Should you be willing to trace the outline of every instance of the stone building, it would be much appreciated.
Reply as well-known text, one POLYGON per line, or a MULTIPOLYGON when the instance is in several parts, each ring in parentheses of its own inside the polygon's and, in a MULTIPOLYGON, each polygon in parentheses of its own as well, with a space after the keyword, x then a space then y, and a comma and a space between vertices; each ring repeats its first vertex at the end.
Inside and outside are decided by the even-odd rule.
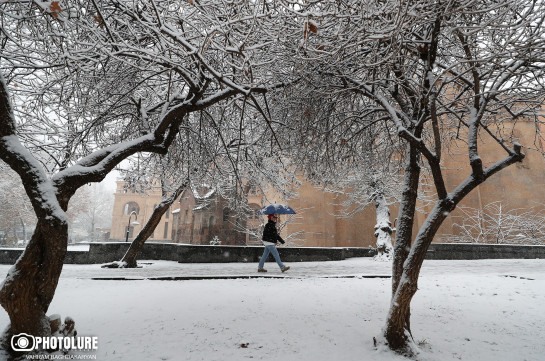
MULTIPOLYGON (((247 218, 237 217, 227 206, 227 202, 214 192, 203 188, 195 192, 186 190, 172 206, 171 212, 164 215, 152 241, 167 241, 179 243, 206 244, 219 241, 223 244, 259 244, 259 236, 265 217, 254 213, 264 205, 275 202, 288 204, 299 213, 283 228, 281 235, 292 245, 330 247, 366 247, 374 245, 375 210, 372 206, 348 219, 334 217, 342 211, 336 204, 334 196, 306 182, 302 182, 295 199, 283 199, 275 194, 259 194, 251 189, 248 195, 248 205, 253 210, 247 218)), ((545 204, 545 160, 539 152, 528 150, 523 162, 506 168, 479 186, 464 199, 460 206, 481 209, 493 202, 501 201, 506 210, 529 208, 545 204)), ((145 195, 125 191, 121 182, 116 193, 111 237, 118 240, 123 239, 131 208, 139 210, 138 221, 141 225, 129 231, 135 234, 150 215, 154 205, 161 199, 159 190, 145 195)), ((471 171, 467 159, 467 146, 460 142, 451 145, 451 153, 443 155, 443 167, 448 191, 452 191, 471 171)), ((485 166, 490 165, 505 156, 504 150, 484 133, 480 139, 479 150, 485 166)), ((460 231, 454 226, 464 215, 458 208, 445 220, 434 241, 439 243, 443 240, 442 235, 452 235, 460 231)), ((520 122, 515 135, 522 144, 533 144, 535 133, 533 123, 520 122)), ((421 204, 414 229, 415 234, 423 223, 432 206, 421 204)), ((391 212, 392 223, 397 216, 397 208, 392 205, 391 212)), ((543 149, 540 143, 536 145, 543 149)))
POLYGON ((207 187, 202 187, 196 190, 186 189, 176 204, 179 208, 174 211, 173 241, 177 243, 202 244, 238 245, 253 244, 260 244, 258 236, 261 231, 262 216, 258 214, 263 198, 257 194, 255 187, 248 187, 246 210, 238 213, 229 208, 228 201, 214 190, 207 187))
POLYGON ((224 198, 217 194, 215 190, 205 186, 203 186, 198 189, 186 189, 175 204, 177 209, 173 211, 173 233, 172 238, 175 243, 202 244, 243 245, 247 243, 243 233, 238 231, 246 228, 246 221, 230 210, 228 203, 224 198))
MULTIPOLYGON (((150 189, 144 192, 138 192, 135 187, 127 187, 126 183, 122 181, 117 181, 117 185, 114 200, 112 219, 112 225, 110 233, 110 241, 132 241, 150 217, 154 208, 161 200, 161 190, 160 186, 154 186, 150 189), (136 221, 139 224, 132 224, 136 221)), ((170 208, 163 216, 155 231, 148 241, 167 242, 172 242, 172 216, 170 208)))

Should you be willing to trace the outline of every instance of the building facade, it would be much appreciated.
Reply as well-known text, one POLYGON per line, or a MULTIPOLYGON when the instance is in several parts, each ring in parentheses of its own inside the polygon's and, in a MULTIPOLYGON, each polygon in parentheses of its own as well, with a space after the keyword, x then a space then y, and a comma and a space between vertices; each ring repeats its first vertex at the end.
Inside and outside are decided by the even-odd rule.
MULTIPOLYGON (((122 181, 117 181, 117 185, 114 200, 112 219, 112 225, 110 233, 110 241, 132 241, 148 220, 152 214, 154 208, 161 200, 161 188, 157 185, 144 192, 138 192, 136 188, 132 187, 128 187, 126 183, 122 181), (138 224, 134 224, 135 220, 138 224)), ((172 218, 171 209, 169 208, 162 218, 155 231, 148 241, 165 242, 172 242, 172 218)))
POLYGON ((211 244, 234 245, 246 245, 245 234, 243 230, 246 229, 246 217, 242 217, 231 210, 228 205, 228 202, 213 189, 204 186, 197 189, 186 189, 175 204, 177 209, 173 210, 173 231, 172 238, 174 242, 179 243, 207 245, 211 244))
MULTIPOLYGON (((196 191, 186 190, 163 217, 151 241, 163 241, 192 244, 208 244, 215 243, 227 245, 259 244, 260 233, 266 218, 256 212, 264 205, 275 202, 288 204, 298 212, 282 229, 281 234, 291 245, 325 247, 368 247, 374 245, 375 210, 372 206, 348 219, 335 217, 342 212, 334 196, 303 180, 295 199, 283 199, 275 194, 260 194, 251 189, 247 196, 248 207, 252 210, 242 217, 231 211, 222 197, 209 189, 202 188, 196 191)), ((461 230, 455 225, 467 215, 459 207, 469 207, 479 210, 494 202, 502 202, 505 210, 531 208, 545 203, 545 160, 538 151, 527 151, 524 161, 511 166, 496 174, 472 191, 447 218, 439 230, 434 242, 445 241, 444 235, 455 235, 461 230)), ((123 240, 131 210, 137 210, 140 224, 133 229, 129 228, 129 240, 134 236, 161 198, 159 190, 144 195, 126 191, 121 181, 115 196, 111 239, 123 240)), ((443 166, 447 189, 451 191, 471 173, 467 153, 467 146, 461 142, 452 144, 450 154, 443 155, 443 166)), ((485 134, 480 140, 479 150, 485 166, 489 166, 505 156, 505 151, 494 141, 485 134)), ((521 144, 533 144, 535 135, 534 124, 520 122, 515 134, 521 144)), ((433 205, 420 203, 413 231, 415 235, 419 228, 424 222, 433 205)), ((391 206, 391 220, 393 224, 398 211, 396 206, 391 206)), ((543 150, 542 143, 535 146, 543 150)), ((427 187, 422 181, 422 190, 427 187)))

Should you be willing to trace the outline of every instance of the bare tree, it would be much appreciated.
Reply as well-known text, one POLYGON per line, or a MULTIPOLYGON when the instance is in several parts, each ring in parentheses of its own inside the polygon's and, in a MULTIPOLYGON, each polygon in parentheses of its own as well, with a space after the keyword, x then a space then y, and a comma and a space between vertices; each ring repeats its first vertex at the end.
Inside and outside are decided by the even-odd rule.
POLYGON ((440 235, 442 242, 449 242, 480 243, 504 244, 532 244, 541 245, 545 244, 545 217, 543 214, 543 206, 515 209, 509 208, 502 201, 496 201, 485 205, 480 209, 468 207, 459 207, 458 210, 462 212, 460 216, 454 217, 454 222, 452 227, 453 233, 440 235))
MULTIPOLYGON (((314 95, 322 98, 340 92, 349 92, 372 104, 368 111, 376 109, 380 117, 384 117, 395 131, 394 135, 405 143, 403 154, 405 166, 394 251, 391 304, 384 332, 384 341, 392 350, 411 355, 416 349, 412 340, 410 322, 410 303, 418 288, 418 276, 428 248, 442 222, 470 191, 503 169, 523 159, 522 148, 513 132, 520 122, 539 122, 538 114, 543 101, 543 66, 544 6, 542 2, 528 0, 516 3, 511 1, 449 2, 420 1, 401 4, 394 1, 358 2, 354 1, 309 3, 293 7, 293 34, 300 37, 300 47, 297 53, 301 61, 298 70, 309 74, 310 86, 324 89, 314 95), (467 144, 469 176, 451 189, 447 189, 442 167, 442 156, 454 142, 467 144), (413 231, 419 186, 422 178, 422 169, 429 169, 437 201, 413 240, 413 231), (492 139, 505 154, 503 160, 482 159, 478 148, 480 136, 492 139)), ((376 117, 365 116, 366 122, 346 118, 355 129, 367 128, 376 117)), ((529 148, 539 148, 537 143, 524 145, 529 148)), ((315 134, 308 134, 311 143, 315 134)))
MULTIPOLYGON (((51 331, 46 315, 58 282, 67 246, 67 225, 66 210, 70 199, 77 189, 90 182, 99 182, 123 160, 139 152, 166 154, 182 128, 194 130, 188 116, 238 95, 250 97, 264 92, 272 74, 258 69, 269 66, 274 31, 265 31, 275 20, 271 9, 254 3, 207 2, 131 1, 106 1, 56 4, 62 9, 37 2, 5 2, 0 5, 0 15, 7 21, 2 22, 0 104, 0 157, 19 174, 38 220, 36 229, 23 255, 9 272, 0 290, 0 302, 9 315, 11 323, 5 336, 24 332, 38 336, 50 335, 51 331)), ((201 123, 202 127, 210 129, 210 125, 201 123)))

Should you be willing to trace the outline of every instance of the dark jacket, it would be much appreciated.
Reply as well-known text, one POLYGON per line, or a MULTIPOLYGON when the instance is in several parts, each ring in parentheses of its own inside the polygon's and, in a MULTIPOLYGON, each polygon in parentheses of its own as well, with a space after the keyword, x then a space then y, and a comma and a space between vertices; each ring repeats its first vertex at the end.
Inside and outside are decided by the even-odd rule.
POLYGON ((269 220, 264 229, 263 236, 262 240, 266 242, 276 243, 279 242, 283 245, 285 243, 278 233, 277 229, 276 228, 276 222, 269 220))

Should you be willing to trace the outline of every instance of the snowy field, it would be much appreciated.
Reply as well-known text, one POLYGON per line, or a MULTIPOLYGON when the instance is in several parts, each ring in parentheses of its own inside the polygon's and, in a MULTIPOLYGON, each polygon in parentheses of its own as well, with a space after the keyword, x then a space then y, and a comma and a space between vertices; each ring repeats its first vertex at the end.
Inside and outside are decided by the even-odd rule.
MULTIPOLYGON (((167 281, 150 280, 145 278, 171 276, 256 276, 257 264, 181 264, 163 261, 146 261, 144 268, 133 270, 100 269, 98 265, 66 265, 49 312, 74 317, 79 335, 99 336, 98 361, 199 360, 288 360, 301 361, 366 360, 389 361, 403 358, 373 347, 373 337, 379 335, 385 320, 390 294, 390 278, 363 278, 369 275, 389 275, 391 265, 366 258, 358 258, 337 262, 291 263, 292 270, 283 275, 274 263, 267 263, 268 276, 286 276, 281 278, 167 281), (122 277, 133 279, 128 281, 91 279, 122 277)), ((478 261, 425 261, 417 293, 412 304, 412 331, 421 351, 417 359, 421 361, 467 360, 474 361, 545 361, 545 260, 482 260, 478 261)), ((0 329, 8 323, 8 315, 0 309, 0 329)), ((6 275, 9 266, 0 264, 0 280, 6 275)))

